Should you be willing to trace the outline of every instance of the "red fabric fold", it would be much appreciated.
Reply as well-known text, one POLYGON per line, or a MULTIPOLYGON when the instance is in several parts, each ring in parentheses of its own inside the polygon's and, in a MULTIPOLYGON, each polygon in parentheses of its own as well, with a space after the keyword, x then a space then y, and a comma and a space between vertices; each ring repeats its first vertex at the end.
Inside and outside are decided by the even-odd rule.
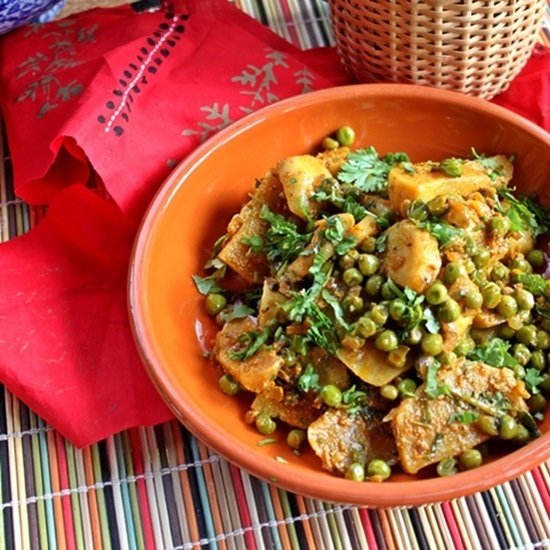
MULTIPOLYGON (((289 96, 350 82, 333 48, 319 48, 303 53, 224 0, 178 1, 171 11, 136 13, 128 6, 82 13, 62 21, 18 30, 0 39, 0 100, 11 150, 17 195, 33 204, 50 204, 46 217, 29 233, 0 246, 2 266, 0 273, 0 382, 70 440, 81 447, 132 426, 151 425, 172 417, 149 379, 137 353, 129 327, 126 299, 126 270, 136 227, 149 201, 175 164, 210 136, 247 113, 289 96)), ((549 129, 549 55, 539 49, 507 91, 494 100, 549 129)))

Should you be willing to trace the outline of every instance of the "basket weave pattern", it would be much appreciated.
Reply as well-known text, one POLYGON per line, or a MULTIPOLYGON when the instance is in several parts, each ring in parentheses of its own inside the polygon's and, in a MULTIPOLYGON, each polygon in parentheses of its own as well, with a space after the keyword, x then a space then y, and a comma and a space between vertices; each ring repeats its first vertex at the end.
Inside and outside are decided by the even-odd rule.
POLYGON ((330 0, 332 26, 339 55, 346 69, 359 81, 407 82, 449 89, 489 99, 505 89, 526 62, 535 43, 538 29, 544 15, 547 0, 330 0))

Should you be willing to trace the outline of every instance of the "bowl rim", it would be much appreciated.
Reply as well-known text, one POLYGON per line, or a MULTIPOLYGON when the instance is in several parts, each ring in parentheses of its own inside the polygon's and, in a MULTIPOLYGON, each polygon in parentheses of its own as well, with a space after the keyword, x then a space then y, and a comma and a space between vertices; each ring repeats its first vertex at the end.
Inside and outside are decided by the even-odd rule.
POLYGON ((383 94, 390 97, 404 97, 434 100, 495 116, 525 131, 550 146, 550 134, 532 122, 505 108, 482 99, 451 91, 409 84, 385 84, 356 84, 325 89, 285 99, 247 115, 224 129, 199 146, 176 166, 162 184, 148 207, 137 231, 130 260, 128 276, 128 305, 131 330, 143 363, 149 376, 167 405, 188 430, 207 446, 232 463, 250 473, 283 489, 305 496, 331 502, 381 508, 419 506, 443 501, 485 490, 510 480, 539 465, 550 456, 550 431, 521 448, 476 469, 463 472, 451 477, 369 484, 358 483, 334 476, 322 470, 301 472, 298 479, 289 466, 276 461, 258 460, 257 452, 217 432, 207 417, 192 407, 179 407, 176 403, 181 397, 172 384, 169 370, 155 366, 156 359, 151 342, 140 320, 143 316, 139 273, 143 268, 149 245, 149 234, 174 194, 180 191, 188 174, 235 135, 240 134, 275 113, 298 109, 305 105, 324 102, 344 97, 365 97, 383 94), (323 476, 331 476, 330 484, 322 484, 323 476), (326 486, 333 487, 327 491, 326 486))

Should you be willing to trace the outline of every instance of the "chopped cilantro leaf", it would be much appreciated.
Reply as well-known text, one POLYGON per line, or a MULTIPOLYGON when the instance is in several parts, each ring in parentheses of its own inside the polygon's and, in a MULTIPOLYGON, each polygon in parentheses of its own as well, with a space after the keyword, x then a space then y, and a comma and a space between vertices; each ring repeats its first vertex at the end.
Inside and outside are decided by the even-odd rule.
POLYGON ((525 375, 524 379, 523 379, 527 387, 527 389, 531 395, 536 394, 540 392, 538 385, 545 379, 541 376, 541 372, 535 368, 528 368, 525 375))
POLYGON ((297 386, 300 391, 305 393, 311 390, 318 392, 321 388, 319 381, 319 375, 314 368, 312 364, 308 364, 305 370, 299 377, 297 382, 297 386))
POLYGON ((367 148, 358 150, 349 154, 341 169, 337 175, 337 179, 343 182, 352 184, 362 191, 372 193, 381 193, 385 191, 387 186, 387 180, 389 172, 394 165, 403 162, 409 162, 408 156, 403 153, 389 153, 380 159, 374 147, 370 146, 367 148))
POLYGON ((270 331, 267 328, 260 331, 250 331, 240 336, 237 346, 229 351, 229 355, 232 360, 244 361, 255 355, 267 341, 270 335, 270 331))
POLYGON ((245 318, 255 313, 255 310, 248 306, 244 304, 236 304, 227 309, 230 309, 226 314, 224 309, 221 314, 223 322, 228 322, 232 320, 245 318))
POLYGON ((479 417, 479 413, 475 411, 468 410, 466 411, 456 412, 451 415, 449 419, 449 423, 456 422, 466 424, 470 424, 476 421, 479 417))
POLYGON ((524 196, 516 197, 509 188, 498 188, 498 196, 506 201, 507 209, 501 203, 498 207, 499 211, 504 214, 510 219, 512 230, 520 232, 526 230, 532 231, 535 237, 546 233, 550 231, 550 211, 537 203, 530 197, 524 196))
POLYGON ((268 228, 263 239, 268 261, 275 266, 277 270, 284 268, 287 264, 303 252, 304 249, 311 239, 312 233, 307 233, 303 234, 298 231, 297 225, 278 214, 271 211, 267 205, 263 205, 260 213, 260 217, 269 224, 268 228))
POLYGON ((335 215, 327 218, 326 217, 327 227, 324 232, 325 237, 335 248, 337 255, 343 255, 357 245, 357 241, 354 237, 347 235, 342 221, 339 215, 335 215))
POLYGON ((536 296, 546 296, 548 289, 548 282, 545 278, 537 274, 520 273, 516 274, 517 282, 523 284, 524 288, 536 296))
POLYGON ((429 361, 426 367, 424 392, 429 398, 434 399, 442 395, 449 395, 449 391, 447 387, 439 382, 437 377, 437 373, 441 365, 437 360, 433 359, 429 361))
POLYGON ((445 247, 464 235, 463 230, 448 223, 434 220, 419 221, 413 220, 417 226, 430 232, 437 240, 440 246, 445 247))
POLYGON ((517 361, 508 351, 511 345, 510 342, 497 338, 493 338, 487 345, 479 346, 468 355, 468 359, 475 361, 480 361, 494 367, 507 367, 511 368, 518 365, 517 361))
POLYGON ((253 235, 249 237, 242 237, 241 242, 249 247, 250 251, 255 254, 261 253, 264 249, 264 244, 263 239, 257 235, 253 235))
POLYGON ((201 277, 197 275, 193 275, 192 278, 195 285, 199 293, 203 295, 207 295, 212 293, 216 293, 223 292, 223 289, 219 285, 217 281, 213 275, 206 277, 201 277))

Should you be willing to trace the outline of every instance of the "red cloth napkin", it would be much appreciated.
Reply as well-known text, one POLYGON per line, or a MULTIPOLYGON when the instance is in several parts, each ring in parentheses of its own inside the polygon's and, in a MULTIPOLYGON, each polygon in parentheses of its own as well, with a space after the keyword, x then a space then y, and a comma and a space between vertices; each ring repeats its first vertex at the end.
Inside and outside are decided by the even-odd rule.
MULTIPOLYGON (((126 271, 132 240, 147 203, 174 165, 206 138, 247 113, 283 98, 312 90, 348 83, 348 78, 339 63, 334 49, 324 48, 301 52, 223 0, 176 1, 172 10, 137 14, 129 7, 92 11, 38 27, 25 27, 0 40, 1 72, 0 102, 5 120, 14 168, 16 194, 32 204, 50 204, 46 218, 29 233, 0 246, 3 268, 0 272, 0 382, 74 443, 82 447, 131 426, 155 424, 171 417, 148 378, 137 355, 129 327, 126 306, 126 271)), ((500 101, 548 129, 548 55, 540 54, 530 62, 500 101)))
POLYGON ((131 426, 155 424, 172 416, 154 389, 139 358, 130 332, 126 306, 126 278, 129 255, 137 225, 150 198, 177 162, 216 131, 252 111, 283 98, 348 81, 332 49, 301 52, 223 0, 174 3, 174 12, 137 13, 130 7, 91 11, 59 22, 24 28, 5 37, 0 43, 1 67, 1 103, 13 162, 16 194, 33 204, 50 204, 45 219, 26 235, 1 245, 0 298, 0 382, 76 445, 87 445, 131 426), (100 186, 93 190, 84 185, 92 178, 100 186))

